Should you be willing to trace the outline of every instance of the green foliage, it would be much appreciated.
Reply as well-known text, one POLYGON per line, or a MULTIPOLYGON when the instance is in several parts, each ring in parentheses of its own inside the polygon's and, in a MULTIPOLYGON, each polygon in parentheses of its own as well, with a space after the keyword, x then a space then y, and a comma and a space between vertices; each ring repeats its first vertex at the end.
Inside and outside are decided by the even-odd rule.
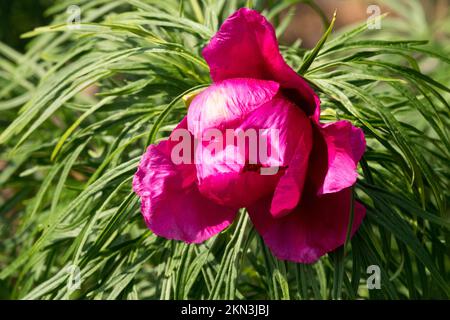
MULTIPOLYGON (((288 62, 302 73, 320 95, 322 102, 322 121, 347 119, 364 129, 368 143, 354 195, 368 208, 368 215, 358 233, 342 247, 313 265, 292 264, 275 259, 254 230, 245 212, 224 232, 200 245, 189 245, 156 237, 144 226, 137 197, 131 192, 131 181, 141 155, 149 144, 163 138, 186 113, 181 97, 210 83, 208 68, 199 52, 224 19, 246 1, 79 0, 83 23, 79 29, 68 29, 65 8, 73 2, 62 0, 48 11, 54 18, 51 26, 37 29, 26 36, 33 38, 26 53, 22 54, 0 43, 0 155, 2 197, 0 201, 0 298, 45 299, 219 299, 357 299, 449 298, 449 279, 449 145, 449 44, 412 40, 402 27, 408 20, 385 18, 383 30, 368 31, 365 23, 348 31, 324 36, 316 48, 307 52, 296 43, 281 48, 288 62), (366 290, 367 268, 370 264, 381 267, 381 290, 366 290), (72 265, 80 267, 82 283, 79 290, 71 291, 67 285, 71 276, 67 268, 72 265), (401 37, 395 37, 395 30, 401 30, 401 37)), ((280 13, 298 2, 285 0, 271 6, 264 1, 253 1, 253 5, 276 23, 280 13)), ((281 33, 286 26, 283 21, 276 26, 281 33)), ((330 25, 322 14, 325 26, 330 25)), ((450 25, 448 19, 439 23, 450 25)))

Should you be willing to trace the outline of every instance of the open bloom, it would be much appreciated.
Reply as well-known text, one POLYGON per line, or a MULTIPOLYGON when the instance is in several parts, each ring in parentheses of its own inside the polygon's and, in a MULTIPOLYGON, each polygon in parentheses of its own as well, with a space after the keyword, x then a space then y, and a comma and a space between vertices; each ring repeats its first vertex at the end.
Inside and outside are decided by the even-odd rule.
MULTIPOLYGON (((148 227, 158 236, 194 243, 202 242, 226 228, 234 219, 239 208, 246 207, 254 226, 277 258, 310 264, 344 243, 352 209, 354 213, 351 234, 356 231, 365 215, 365 208, 356 201, 353 206, 351 187, 357 180, 356 166, 365 151, 365 139, 362 131, 346 121, 323 124, 319 121, 320 101, 307 82, 289 67, 281 56, 273 28, 265 18, 255 11, 243 8, 227 19, 203 51, 203 55, 210 67, 213 84, 194 98, 185 117, 167 140, 150 146, 143 156, 133 182, 134 191, 141 197, 141 209, 148 227), (240 147, 234 139, 220 140, 220 151, 205 153, 205 148, 194 148, 193 154, 181 156, 194 161, 173 161, 173 155, 179 144, 181 130, 201 146, 212 142, 204 138, 213 130, 217 135, 231 129, 235 132, 246 132, 251 129, 260 133, 271 150, 267 157, 252 159, 251 146, 240 147), (235 153, 238 148, 238 160, 224 161, 230 153, 235 153), (272 174, 264 174, 262 169, 275 169, 272 174), (269 134, 270 130, 277 130, 276 140, 269 134)), ((259 142, 255 149, 263 148, 259 142)))

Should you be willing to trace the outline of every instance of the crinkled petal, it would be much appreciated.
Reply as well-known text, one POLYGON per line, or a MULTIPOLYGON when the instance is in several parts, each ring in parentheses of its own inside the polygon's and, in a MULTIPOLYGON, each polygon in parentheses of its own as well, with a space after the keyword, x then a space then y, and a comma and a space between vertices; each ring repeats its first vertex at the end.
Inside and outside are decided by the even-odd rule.
MULTIPOLYGON (((267 143, 267 159, 261 159, 263 164, 268 165, 290 166, 291 161, 298 151, 303 151, 303 157, 308 158, 312 143, 312 134, 310 121, 303 111, 284 97, 276 97, 253 112, 242 122, 238 129, 246 132, 249 130, 256 130, 263 141, 267 143), (299 143, 303 144, 305 150, 297 150, 299 143), (273 155, 271 151, 275 152, 273 155)), ((261 151, 262 156, 265 153, 261 151)))
POLYGON ((237 207, 239 208, 248 206, 253 204, 259 199, 270 194, 276 186, 278 180, 281 174, 281 170, 277 174, 264 176, 257 172, 250 171, 245 173, 237 172, 232 172, 218 173, 205 177, 199 187, 200 190, 203 195, 224 206, 237 207))
MULTIPOLYGON (((291 211, 299 202, 307 174, 309 156, 312 146, 312 134, 310 121, 306 116, 302 110, 285 100, 277 98, 264 106, 254 111, 245 121, 240 127, 244 130, 251 128, 269 128, 278 130, 278 141, 275 148, 277 156, 272 155, 265 164, 268 166, 278 166, 286 169, 277 184, 271 206, 271 212, 274 217, 279 217, 284 215, 291 211)), ((271 146, 270 138, 268 138, 269 144, 269 150, 271 146)))
MULTIPOLYGON (((234 131, 236 135, 241 134, 241 138, 245 143, 239 143, 239 137, 233 136, 232 142, 226 141, 223 149, 213 154, 203 148, 197 150, 204 155, 196 164, 199 187, 202 193, 217 202, 226 205, 244 207, 249 206, 259 199, 273 193, 286 168, 291 168, 290 175, 298 174, 294 179, 296 183, 293 187, 297 188, 296 192, 301 193, 308 163, 307 162, 312 143, 310 121, 306 116, 303 111, 284 98, 277 97, 250 113, 234 131), (296 170, 295 166, 303 166, 296 170), (290 161, 295 157, 295 161, 290 161)), ((284 189, 277 192, 279 198, 292 190, 284 189)))
MULTIPOLYGON (((196 184, 196 173, 194 164, 183 164, 175 165, 171 158, 171 152, 174 142, 169 139, 158 144, 149 146, 141 161, 133 180, 133 189, 141 197, 141 210, 147 225, 157 235, 170 239, 180 240, 190 243, 199 243, 218 233, 229 225, 235 217, 236 209, 227 208, 219 205, 201 195, 196 184)), ((186 119, 176 128, 186 128, 186 119)))
MULTIPOLYGON (((280 218, 273 218, 269 211, 271 198, 258 202, 255 206, 248 208, 251 219, 256 229, 263 238, 265 243, 277 258, 300 263, 314 263, 322 256, 344 244, 350 219, 351 189, 349 188, 336 193, 325 195, 319 197, 312 195, 302 198, 301 204, 289 214, 280 218)), ((359 203, 354 201, 354 216, 351 235, 353 235, 359 227, 365 215, 365 208, 359 203)))
POLYGON ((269 81, 250 79, 242 79, 238 78, 223 81, 212 85, 203 91, 195 97, 190 105, 188 112, 188 127, 195 137, 201 137, 205 130, 213 128, 221 129, 233 127, 236 123, 238 124, 251 112, 272 99, 277 93, 279 89, 279 84, 273 81, 269 81))
POLYGON ((291 160, 285 174, 280 179, 275 190, 270 207, 270 211, 273 217, 281 217, 292 211, 298 204, 301 198, 308 170, 308 162, 312 144, 312 135, 310 127, 304 126, 310 130, 305 130, 304 138, 299 140, 296 149, 295 154, 291 160))
POLYGON ((271 24, 259 12, 245 8, 242 8, 229 17, 222 25, 217 33, 203 51, 203 55, 209 65, 212 79, 216 82, 233 78, 249 78, 273 80, 279 83, 293 101, 309 116, 318 121, 320 113, 320 102, 317 96, 305 80, 287 65, 280 53, 275 33, 271 24))
POLYGON ((365 150, 366 145, 363 131, 359 128, 355 127, 348 121, 337 121, 339 122, 330 123, 320 127, 316 125, 313 131, 314 146, 311 154, 309 175, 315 186, 318 194, 324 194, 337 192, 345 188, 352 186, 357 180, 357 165, 365 150))

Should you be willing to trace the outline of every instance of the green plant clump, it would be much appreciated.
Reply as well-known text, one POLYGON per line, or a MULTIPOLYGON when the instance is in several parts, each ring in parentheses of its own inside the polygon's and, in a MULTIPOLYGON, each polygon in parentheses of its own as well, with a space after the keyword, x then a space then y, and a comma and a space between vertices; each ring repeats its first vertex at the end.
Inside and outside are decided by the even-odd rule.
POLYGON ((0 42, 0 298, 18 299, 384 299, 449 298, 449 171, 450 60, 449 19, 445 17, 417 38, 404 25, 427 24, 419 1, 395 1, 400 7, 390 9, 395 13, 382 19, 382 30, 368 30, 366 21, 345 30, 332 30, 325 14, 311 1, 261 1, 89 0, 78 0, 82 16, 82 25, 67 24, 67 8, 73 1, 59 0, 48 10, 53 23, 23 35, 31 39, 26 52, 20 53, 0 42), (290 65, 307 79, 322 101, 322 121, 345 119, 364 129, 367 141, 367 150, 362 161, 354 194, 367 208, 367 216, 357 234, 342 247, 312 265, 288 263, 274 259, 244 214, 222 233, 200 245, 190 245, 157 237, 148 230, 141 217, 139 200, 130 187, 141 155, 148 145, 165 137, 187 112, 181 97, 210 84, 209 69, 201 55, 201 50, 228 16, 242 6, 252 6, 271 20, 281 36, 289 23, 298 2, 307 3, 319 12, 328 31, 315 48, 306 51, 299 41, 280 47, 290 65), (380 266, 382 288, 371 291, 367 288, 368 266, 380 266), (79 271, 81 286, 75 290, 68 285, 74 276, 73 270, 79 271), (407 4, 414 3, 407 18, 394 12, 405 12, 407 4))

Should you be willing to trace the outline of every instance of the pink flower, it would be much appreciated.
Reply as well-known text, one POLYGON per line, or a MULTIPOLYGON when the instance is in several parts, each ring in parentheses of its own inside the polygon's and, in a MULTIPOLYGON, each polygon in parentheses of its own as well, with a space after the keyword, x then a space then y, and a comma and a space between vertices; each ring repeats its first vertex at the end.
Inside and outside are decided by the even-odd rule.
MULTIPOLYGON (((345 241, 351 208, 351 188, 357 180, 356 167, 365 150, 365 139, 362 131, 346 121, 323 124, 319 122, 320 100, 304 79, 295 73, 281 57, 273 28, 265 18, 255 11, 243 8, 227 19, 203 51, 204 56, 210 67, 213 84, 194 98, 185 117, 167 140, 150 146, 142 159, 133 181, 133 188, 141 199, 142 213, 149 228, 158 236, 193 243, 199 243, 218 233, 232 223, 239 208, 246 207, 255 227, 275 256, 281 259, 304 263, 313 263, 323 255, 342 245, 345 241), (178 148, 180 132, 184 132, 201 146, 208 145, 212 140, 204 141, 209 131, 221 133, 231 129, 239 133, 251 129, 261 133, 272 150, 266 159, 258 158, 256 163, 249 163, 252 152, 247 146, 243 151, 234 140, 219 140, 220 152, 205 152, 205 148, 192 147, 195 154, 182 156, 192 160, 179 163, 172 160, 174 151, 178 148), (275 168, 274 174, 262 174, 262 168, 275 168), (236 154, 240 157, 224 161, 230 153, 236 154), (276 129, 279 137, 275 140, 269 132, 276 129)), ((365 208, 355 201, 352 234, 356 231, 365 215, 365 208)))

